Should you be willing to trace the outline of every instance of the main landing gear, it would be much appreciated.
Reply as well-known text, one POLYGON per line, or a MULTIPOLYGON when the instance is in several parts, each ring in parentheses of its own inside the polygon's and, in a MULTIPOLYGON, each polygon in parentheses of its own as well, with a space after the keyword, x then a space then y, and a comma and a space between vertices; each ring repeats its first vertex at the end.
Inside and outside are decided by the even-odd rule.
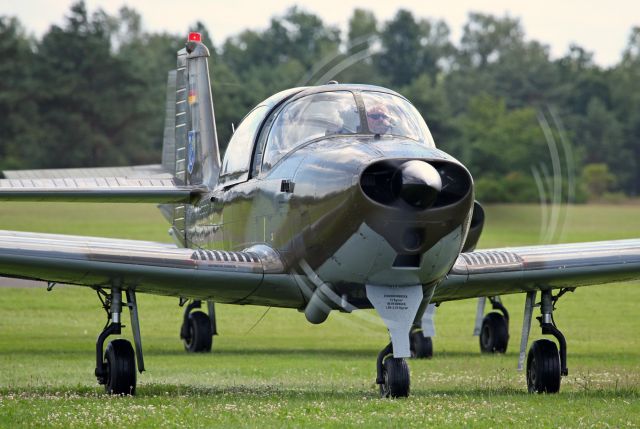
POLYGON ((479 334, 479 340, 480 348, 482 353, 505 353, 507 349, 509 338, 509 314, 507 310, 503 305, 499 297, 489 297, 493 310, 498 310, 488 313, 483 319, 479 334))
POLYGON ((379 386, 381 397, 386 398, 408 397, 410 389, 410 372, 405 358, 393 358, 393 347, 391 342, 379 353, 377 360, 377 375, 376 382, 379 386))
POLYGON ((98 337, 96 344, 96 365, 95 374, 99 383, 104 385, 107 393, 119 395, 134 395, 136 388, 136 356, 139 372, 144 371, 144 364, 142 352, 141 340, 135 292, 131 290, 126 290, 126 306, 130 309, 131 323, 136 350, 135 354, 130 341, 123 339, 116 339, 110 342, 104 352, 104 343, 109 335, 121 335, 122 290, 114 286, 109 294, 102 289, 97 290, 99 297, 108 316, 107 324, 98 337))
MULTIPOLYGON (((201 300, 194 300, 185 307, 182 325, 180 331, 180 337, 183 341, 186 352, 211 352, 213 340, 213 335, 217 335, 215 312, 214 302, 207 300, 209 316, 202 311, 197 311, 193 312, 194 309, 201 308, 201 300)), ((182 306, 187 301, 181 301, 182 306)))
MULTIPOLYGON (((546 339, 541 339, 533 342, 528 353, 526 363, 526 375, 528 391, 532 393, 556 393, 560 390, 561 377, 568 375, 567 360, 567 348, 565 338, 554 322, 553 311, 557 300, 565 293, 574 289, 562 289, 558 295, 553 296, 551 291, 542 291, 540 307, 542 315, 538 319, 543 335, 552 335, 558 341, 559 349, 553 341, 546 339)), ((535 292, 530 292, 527 297, 527 305, 525 309, 525 323, 531 320, 531 311, 535 297, 535 292)), ((526 347, 525 334, 528 338, 528 330, 523 329, 523 343, 526 347)), ((521 362, 523 357, 523 347, 521 347, 521 362)))

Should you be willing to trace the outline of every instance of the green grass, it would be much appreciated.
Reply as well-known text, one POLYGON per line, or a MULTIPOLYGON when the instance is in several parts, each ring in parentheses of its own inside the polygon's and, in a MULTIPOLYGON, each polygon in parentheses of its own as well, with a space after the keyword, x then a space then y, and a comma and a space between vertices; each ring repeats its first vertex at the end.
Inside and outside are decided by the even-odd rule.
MULTIPOLYGON (((65 427, 101 426, 106 427, 315 426, 452 427, 637 427, 640 423, 640 282, 579 289, 561 300, 555 318, 568 339, 570 375, 564 379, 559 395, 527 395, 523 374, 515 371, 524 297, 516 294, 503 299, 512 313, 510 347, 506 356, 480 356, 477 339, 471 335, 476 301, 443 303, 436 316, 435 357, 429 361, 410 361, 412 376, 411 397, 404 400, 379 400, 374 382, 376 354, 387 340, 385 328, 371 312, 332 315, 323 326, 309 325, 300 313, 272 308, 261 323, 249 330, 264 313, 265 308, 218 305, 219 336, 215 338, 213 354, 186 355, 178 339, 181 312, 175 299, 141 295, 139 302, 147 371, 139 377, 137 397, 107 397, 93 377, 95 339, 106 319, 92 290, 79 287, 56 287, 52 293, 42 288, 0 288, 0 427, 42 426, 65 427)), ((167 225, 153 206, 55 205, 20 204, 4 204, 0 210, 0 228, 160 240, 167 241, 167 225)), ((563 239, 571 241, 640 237, 640 206, 573 206, 563 239)), ((480 247, 538 243, 540 227, 540 209, 536 206, 488 206, 487 225, 480 247)), ((540 337, 534 325, 532 340, 540 337)))

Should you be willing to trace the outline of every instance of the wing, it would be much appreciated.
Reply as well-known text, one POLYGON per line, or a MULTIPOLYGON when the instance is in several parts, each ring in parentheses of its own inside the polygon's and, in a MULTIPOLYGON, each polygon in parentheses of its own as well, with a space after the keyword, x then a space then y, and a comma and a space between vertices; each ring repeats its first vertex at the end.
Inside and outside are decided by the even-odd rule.
POLYGON ((277 252, 265 245, 258 245, 241 252, 184 249, 161 243, 142 241, 5 231, 0 231, 0 276, 31 279, 88 286, 96 288, 117 285, 143 292, 173 296, 213 300, 224 303, 257 303, 267 287, 266 295, 281 294, 284 299, 279 305, 300 305, 301 299, 299 288, 287 288, 289 277, 285 273, 277 252))
POLYGON ((437 302, 478 297, 500 295, 552 288, 576 287, 640 279, 640 239, 568 244, 535 246, 485 250, 461 254, 447 277, 436 290, 432 301, 437 302))

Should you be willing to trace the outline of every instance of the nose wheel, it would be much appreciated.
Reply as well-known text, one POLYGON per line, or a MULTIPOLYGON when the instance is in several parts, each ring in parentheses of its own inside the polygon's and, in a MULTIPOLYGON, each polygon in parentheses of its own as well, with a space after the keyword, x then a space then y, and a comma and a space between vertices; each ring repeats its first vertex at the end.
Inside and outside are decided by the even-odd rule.
POLYGON ((376 382, 379 386, 380 394, 381 398, 393 398, 408 397, 410 390, 410 373, 408 365, 404 358, 394 358, 392 345, 391 343, 380 352, 377 363, 378 369, 378 376, 376 382))

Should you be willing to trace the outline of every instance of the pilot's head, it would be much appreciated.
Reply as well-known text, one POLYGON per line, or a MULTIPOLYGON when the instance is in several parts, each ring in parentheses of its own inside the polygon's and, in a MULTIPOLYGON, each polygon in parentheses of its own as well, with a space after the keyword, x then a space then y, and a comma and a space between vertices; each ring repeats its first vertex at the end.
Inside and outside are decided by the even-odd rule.
POLYGON ((367 109, 367 120, 369 129, 372 133, 377 134, 383 134, 388 133, 392 125, 392 119, 389 111, 385 105, 381 104, 376 104, 367 109))

